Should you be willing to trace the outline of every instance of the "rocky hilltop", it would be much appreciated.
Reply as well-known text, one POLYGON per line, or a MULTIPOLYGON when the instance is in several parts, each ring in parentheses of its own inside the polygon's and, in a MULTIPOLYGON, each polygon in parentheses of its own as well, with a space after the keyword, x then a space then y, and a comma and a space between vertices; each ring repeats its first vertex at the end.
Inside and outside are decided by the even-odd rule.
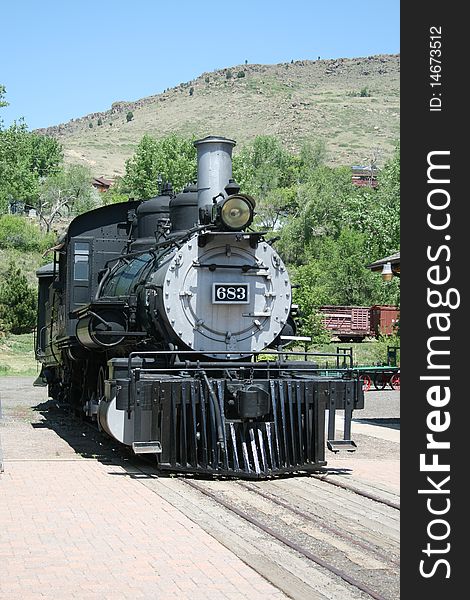
POLYGON ((271 65, 247 64, 204 73, 194 80, 180 84, 159 94, 133 101, 117 101, 107 111, 88 114, 65 123, 36 131, 54 136, 64 145, 66 162, 88 164, 96 176, 115 177, 124 173, 125 163, 145 133, 160 137, 173 133, 189 136, 222 135, 236 139, 238 149, 258 135, 266 134, 278 136, 289 150, 298 150, 304 140, 322 139, 328 149, 328 163, 349 165, 367 163, 374 157, 380 165, 389 157, 399 136, 399 55, 378 55, 354 59, 306 60, 271 65), (128 120, 127 114, 132 112, 132 119, 128 120))

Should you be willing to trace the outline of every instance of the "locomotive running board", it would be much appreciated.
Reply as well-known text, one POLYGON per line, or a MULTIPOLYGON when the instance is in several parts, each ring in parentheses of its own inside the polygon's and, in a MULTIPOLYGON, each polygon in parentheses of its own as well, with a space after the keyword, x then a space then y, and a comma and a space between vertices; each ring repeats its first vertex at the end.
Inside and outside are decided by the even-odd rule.
POLYGON ((150 453, 152 454, 161 453, 162 451, 161 443, 158 441, 150 441, 148 442, 133 442, 132 447, 135 454, 143 454, 150 453))
POLYGON ((357 447, 356 443, 352 440, 327 440, 327 446, 329 450, 336 453, 342 450, 345 450, 349 452, 355 452, 357 447))

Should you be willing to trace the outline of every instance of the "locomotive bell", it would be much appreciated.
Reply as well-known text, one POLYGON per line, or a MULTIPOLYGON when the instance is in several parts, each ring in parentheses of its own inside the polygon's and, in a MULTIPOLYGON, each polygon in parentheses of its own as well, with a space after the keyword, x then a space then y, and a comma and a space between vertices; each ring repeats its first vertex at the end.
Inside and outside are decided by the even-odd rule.
POLYGON ((209 136, 199 140, 195 141, 194 144, 197 150, 197 180, 199 213, 206 214, 211 213, 214 198, 218 197, 227 198, 226 187, 232 179, 232 150, 236 143, 235 141, 224 137, 214 136, 209 136))

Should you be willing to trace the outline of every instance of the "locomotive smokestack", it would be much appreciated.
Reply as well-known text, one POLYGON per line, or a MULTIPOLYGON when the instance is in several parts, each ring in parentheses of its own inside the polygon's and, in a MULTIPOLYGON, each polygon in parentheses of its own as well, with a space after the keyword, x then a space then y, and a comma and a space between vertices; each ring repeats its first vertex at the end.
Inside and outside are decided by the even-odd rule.
POLYGON ((197 164, 198 172, 197 176, 198 198, 198 206, 201 214, 201 209, 210 211, 213 203, 213 198, 221 194, 226 197, 225 188, 232 177, 232 150, 236 143, 235 141, 227 138, 216 136, 209 136, 193 142, 197 149, 197 164))

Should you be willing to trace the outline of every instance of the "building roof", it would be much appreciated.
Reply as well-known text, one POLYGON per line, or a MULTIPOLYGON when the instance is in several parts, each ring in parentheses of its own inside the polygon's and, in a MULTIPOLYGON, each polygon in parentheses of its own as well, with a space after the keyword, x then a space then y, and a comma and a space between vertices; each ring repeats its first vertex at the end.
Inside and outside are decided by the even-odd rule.
POLYGON ((110 187, 114 181, 106 179, 103 177, 95 177, 92 182, 92 185, 97 185, 101 186, 110 187))
POLYGON ((399 272, 400 268, 400 251, 399 251, 391 255, 378 260, 368 265, 367 264, 367 268, 373 271, 381 271, 385 263, 390 263, 393 269, 399 272))

